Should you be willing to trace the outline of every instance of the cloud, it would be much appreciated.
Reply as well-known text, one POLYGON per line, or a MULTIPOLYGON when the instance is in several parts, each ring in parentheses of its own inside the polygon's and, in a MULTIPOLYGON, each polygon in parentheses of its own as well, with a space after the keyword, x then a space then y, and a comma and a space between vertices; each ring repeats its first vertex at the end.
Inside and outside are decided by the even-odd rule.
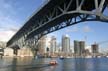
POLYGON ((70 33, 71 32, 78 32, 79 30, 77 26, 72 27, 74 28, 70 28, 66 29, 66 32, 70 33))
POLYGON ((6 42, 17 32, 21 25, 18 23, 21 22, 16 19, 14 17, 16 13, 16 11, 12 5, 12 4, 8 2, 5 0, 0 0, 0 41, 2 41, 6 42))
POLYGON ((76 32, 82 32, 87 33, 88 32, 92 32, 93 30, 90 26, 86 25, 84 26, 74 26, 70 28, 68 28, 65 30, 67 33, 76 32))
POLYGON ((55 33, 51 33, 47 35, 49 38, 53 37, 57 37, 57 33, 53 32, 55 33))
POLYGON ((11 30, 7 31, 0 31, 0 41, 2 41, 6 42, 17 32, 9 31, 11 30))
POLYGON ((16 32, 19 30, 16 28, 10 28, 11 31, 16 32))
POLYGON ((90 27, 88 26, 84 26, 83 31, 84 32, 91 32, 92 31, 90 27))

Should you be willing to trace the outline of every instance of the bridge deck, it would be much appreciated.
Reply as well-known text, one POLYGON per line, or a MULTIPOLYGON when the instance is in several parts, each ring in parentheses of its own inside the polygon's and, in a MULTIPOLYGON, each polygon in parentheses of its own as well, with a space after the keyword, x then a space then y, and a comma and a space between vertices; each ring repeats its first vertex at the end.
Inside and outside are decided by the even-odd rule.
MULTIPOLYGON (((48 2, 37 11, 32 15, 29 19, 22 27, 12 38, 8 41, 7 46, 11 44, 16 40, 17 40, 21 37, 28 33, 28 31, 31 31, 32 27, 35 27, 33 26, 37 27, 37 30, 32 32, 31 32, 29 37, 31 37, 40 33, 40 32, 44 32, 43 31, 48 29, 49 28, 54 26, 70 18, 75 17, 79 15, 79 13, 69 14, 67 14, 61 15, 61 11, 58 11, 58 16, 55 17, 56 14, 52 15, 56 18, 54 18, 50 21, 47 20, 47 18, 45 22, 43 22, 44 25, 40 27, 39 28, 39 24, 36 22, 42 19, 51 12, 53 12, 54 8, 58 7, 58 6, 62 8, 63 10, 64 6, 64 2, 66 5, 67 6, 69 4, 70 0, 49 0, 48 2)), ((95 5, 94 2, 95 4, 94 0, 84 0, 84 2, 82 6, 81 5, 81 9, 87 11, 91 11, 95 9, 95 5)), ((69 11, 75 10, 77 7, 77 5, 76 0, 73 0, 73 1, 68 10, 69 11)), ((100 1, 102 0, 98 0, 98 4, 100 4, 100 1)), ((79 0, 79 4, 80 4, 82 0, 79 0)), ((108 1, 106 0, 107 5, 108 3, 108 1)))

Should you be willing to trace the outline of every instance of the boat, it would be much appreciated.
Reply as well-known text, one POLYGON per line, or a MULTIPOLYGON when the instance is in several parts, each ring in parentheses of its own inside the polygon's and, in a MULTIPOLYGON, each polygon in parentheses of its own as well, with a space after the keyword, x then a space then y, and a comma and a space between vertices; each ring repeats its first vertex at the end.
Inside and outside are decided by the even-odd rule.
POLYGON ((63 59, 65 58, 62 56, 60 56, 61 61, 63 59))
POLYGON ((48 63, 51 65, 57 65, 57 61, 56 60, 52 60, 48 63))

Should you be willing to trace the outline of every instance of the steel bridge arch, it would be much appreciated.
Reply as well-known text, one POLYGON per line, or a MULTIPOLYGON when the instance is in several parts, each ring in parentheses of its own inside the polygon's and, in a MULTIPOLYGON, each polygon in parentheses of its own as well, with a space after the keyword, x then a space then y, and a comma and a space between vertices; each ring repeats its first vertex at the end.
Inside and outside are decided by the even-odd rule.
MULTIPOLYGON (((47 34, 58 30, 68 26, 76 24, 81 22, 88 21, 97 21, 108 22, 108 16, 105 16, 103 13, 106 7, 107 9, 108 7, 108 2, 107 0, 60 0, 63 5, 62 6, 58 4, 57 6, 52 5, 55 7, 51 9, 51 12, 50 10, 44 14, 45 15, 41 17, 41 20, 40 18, 38 19, 33 16, 34 18, 29 20, 31 20, 31 21, 29 25, 32 25, 29 29, 25 28, 27 29, 27 33, 25 39, 25 43, 27 43, 23 45, 27 45, 29 44, 31 46, 36 45, 39 39, 43 36, 47 34), (49 24, 55 21, 56 20, 58 21, 59 19, 57 18, 63 18, 63 22, 59 21, 61 22, 56 24, 52 23, 55 25, 49 24), (89 4, 90 6, 87 7, 85 6, 89 3, 87 2, 92 2, 89 4), (83 3, 86 1, 87 3, 87 4, 83 3), (73 6, 74 3, 75 7, 75 9, 73 6), (64 3, 66 2, 68 1, 68 3, 64 3), (93 7, 91 4, 93 3, 93 7), (71 8, 72 6, 73 8, 71 8), (35 20, 36 18, 36 22, 35 20), (91 7, 93 8, 90 8, 91 7), (34 23, 31 23, 32 22, 34 23), (34 24, 35 23, 37 24, 34 24), (49 26, 51 27, 48 27, 49 26), (43 29, 44 28, 46 29, 43 29), (41 30, 43 31, 40 31, 41 30)), ((14 37, 17 39, 13 40, 10 40, 9 44, 7 45, 10 45, 19 39, 19 37, 17 36, 18 38, 14 37)), ((56 0, 51 0, 48 2, 52 1, 53 2, 55 1, 55 3, 59 1, 56 0)))
MULTIPOLYGON (((108 23, 108 21, 107 20, 104 21, 104 20, 99 20, 99 19, 84 19, 84 20, 79 20, 79 21, 73 22, 72 23, 68 21, 67 23, 71 23, 67 25, 62 27, 60 27, 61 28, 56 29, 49 32, 40 36, 38 36, 38 38, 33 37, 28 39, 28 40, 26 40, 28 44, 31 44, 34 43, 33 45, 29 45, 31 48, 33 47, 34 49, 36 45, 38 44, 38 40, 40 40, 42 36, 43 37, 44 35, 47 35, 47 34, 61 29, 72 25, 75 25, 75 24, 81 23, 81 22, 86 22, 86 21, 99 21, 99 22, 105 22, 105 23, 108 23), (34 44, 36 44, 35 46, 34 44)), ((88 15, 88 14, 87 14, 88 15)), ((65 23, 66 23, 66 22, 65 23)), ((55 27, 55 26, 54 26, 55 27)))
MULTIPOLYGON (((27 40, 31 43, 33 43, 35 41, 36 44, 38 41, 42 36, 47 34, 58 30, 68 26, 76 24, 81 22, 88 21, 95 21, 108 22, 108 17, 103 14, 104 10, 108 7, 106 1, 105 0, 101 0, 100 4, 98 6, 98 0, 95 0, 95 3, 93 3, 97 5, 95 5, 95 9, 96 10, 92 11, 81 10, 81 8, 85 0, 83 0, 79 3, 81 4, 79 4, 78 0, 76 0, 77 5, 76 9, 72 11, 68 11, 69 6, 69 4, 67 8, 65 4, 64 5, 64 9, 63 9, 59 7, 59 9, 62 13, 59 15, 54 17, 50 16, 50 20, 51 18, 52 20, 56 18, 58 18, 65 15, 78 14, 80 14, 78 16, 68 19, 64 22, 58 25, 56 25, 48 29, 42 33, 39 34, 33 37, 32 35, 32 37, 30 36, 31 32, 27 37, 27 40), (63 26, 64 24, 65 22, 65 26, 63 26), (74 22, 73 20, 74 18, 74 22)), ((70 6, 71 4, 73 0, 70 0, 70 6)))

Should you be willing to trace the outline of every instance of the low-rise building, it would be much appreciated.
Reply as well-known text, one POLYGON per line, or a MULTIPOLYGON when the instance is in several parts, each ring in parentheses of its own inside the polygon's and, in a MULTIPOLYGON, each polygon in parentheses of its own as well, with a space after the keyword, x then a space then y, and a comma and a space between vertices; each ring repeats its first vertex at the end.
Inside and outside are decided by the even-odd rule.
POLYGON ((25 47, 20 49, 19 48, 17 56, 23 57, 26 56, 33 56, 33 54, 30 48, 27 48, 25 47))
POLYGON ((13 54, 14 50, 11 48, 5 48, 4 51, 4 56, 14 56, 14 52, 13 54))

